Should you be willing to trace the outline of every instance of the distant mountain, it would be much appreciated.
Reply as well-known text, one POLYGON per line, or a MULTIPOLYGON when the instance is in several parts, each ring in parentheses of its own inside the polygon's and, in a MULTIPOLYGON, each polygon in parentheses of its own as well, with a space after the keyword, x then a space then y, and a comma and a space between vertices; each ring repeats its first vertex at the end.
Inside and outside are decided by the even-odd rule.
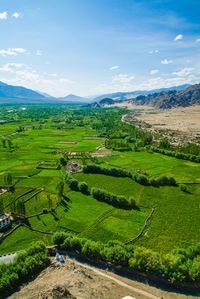
POLYGON ((112 105, 116 103, 113 99, 107 98, 105 98, 103 99, 98 102, 92 103, 87 105, 89 106, 86 107, 96 108, 100 108, 104 107, 108 105, 112 105))
POLYGON ((93 99, 94 102, 98 102, 105 98, 110 98, 114 100, 120 101, 124 101, 129 99, 137 97, 139 95, 145 95, 162 92, 163 91, 167 92, 168 91, 175 90, 177 91, 182 90, 190 86, 190 84, 184 84, 184 85, 169 87, 171 88, 163 88, 151 90, 138 90, 131 92, 119 92, 107 94, 105 94, 98 96, 93 99))
POLYGON ((137 105, 148 105, 163 109, 169 109, 175 107, 185 107, 190 106, 196 104, 200 104, 200 84, 197 84, 190 86, 183 90, 179 90, 179 91, 174 90, 166 92, 162 92, 150 94, 146 96, 141 95, 135 98, 130 99, 129 101, 137 105))
POLYGON ((45 99, 45 96, 33 90, 19 86, 14 86, 6 84, 0 81, 0 97, 3 98, 16 98, 33 99, 45 99))
POLYGON ((73 94, 70 94, 64 97, 60 97, 55 99, 57 100, 72 103, 81 103, 90 102, 90 100, 86 98, 78 96, 73 94))

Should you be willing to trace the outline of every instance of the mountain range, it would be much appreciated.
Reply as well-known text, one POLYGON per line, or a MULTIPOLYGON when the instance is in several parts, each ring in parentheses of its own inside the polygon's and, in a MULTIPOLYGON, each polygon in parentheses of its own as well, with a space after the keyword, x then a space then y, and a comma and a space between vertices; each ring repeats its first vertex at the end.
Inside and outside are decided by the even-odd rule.
POLYGON ((87 106, 96 107, 102 107, 106 105, 111 105, 116 102, 120 102, 127 101, 131 102, 137 105, 149 105, 154 106, 158 108, 170 108, 176 106, 186 106, 198 103, 200 105, 200 84, 191 85, 187 84, 168 88, 157 89, 148 91, 149 90, 138 90, 131 92, 120 92, 105 94, 92 98, 81 97, 73 94, 70 94, 65 97, 53 97, 47 94, 20 86, 9 85, 0 81, 0 104, 7 103, 5 104, 24 103, 22 104, 29 103, 75 103, 79 104, 83 103, 87 104, 92 103, 87 106))
POLYGON ((158 108, 165 109, 169 109, 175 107, 185 107, 190 106, 196 104, 200 104, 200 84, 196 84, 188 87, 182 90, 176 91, 178 90, 173 90, 166 92, 162 91, 162 92, 150 94, 146 96, 142 95, 139 96, 135 98, 130 99, 129 102, 131 102, 137 105, 149 105, 158 108))

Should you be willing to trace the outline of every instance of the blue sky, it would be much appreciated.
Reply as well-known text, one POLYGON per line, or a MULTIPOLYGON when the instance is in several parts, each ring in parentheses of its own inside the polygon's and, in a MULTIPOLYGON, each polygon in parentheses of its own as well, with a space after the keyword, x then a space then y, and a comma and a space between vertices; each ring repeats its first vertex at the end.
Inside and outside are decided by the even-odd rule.
POLYGON ((138 89, 152 89, 188 83, 200 83, 200 0, 194 0, 148 0, 144 1, 140 0, 40 0, 29 1, 25 0, 1 0, 0 7, 0 81, 15 85, 20 85, 57 96, 64 96, 70 93, 74 93, 82 96, 99 94, 118 91, 132 91, 138 89))

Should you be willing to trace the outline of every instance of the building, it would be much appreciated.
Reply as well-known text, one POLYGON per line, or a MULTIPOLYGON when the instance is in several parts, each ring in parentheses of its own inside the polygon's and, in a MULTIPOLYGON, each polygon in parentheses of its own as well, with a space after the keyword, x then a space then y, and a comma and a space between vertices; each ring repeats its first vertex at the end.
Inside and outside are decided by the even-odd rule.
POLYGON ((0 231, 5 229, 6 228, 11 225, 10 216, 9 214, 1 214, 0 217, 0 231))

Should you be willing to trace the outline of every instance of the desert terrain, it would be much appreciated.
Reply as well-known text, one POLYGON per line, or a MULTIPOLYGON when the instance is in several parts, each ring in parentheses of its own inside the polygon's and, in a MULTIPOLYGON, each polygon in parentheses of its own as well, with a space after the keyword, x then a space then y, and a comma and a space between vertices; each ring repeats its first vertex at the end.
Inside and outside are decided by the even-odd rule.
POLYGON ((166 299, 183 299, 198 298, 198 297, 188 296, 172 292, 167 292, 140 282, 130 280, 107 271, 98 269, 78 262, 74 260, 67 258, 66 263, 59 268, 55 267, 53 262, 49 267, 42 271, 38 277, 34 280, 9 297, 9 299, 51 299, 55 298, 82 299, 119 299, 128 296, 138 299, 145 299, 149 298, 153 299, 157 299, 161 298, 166 299))

